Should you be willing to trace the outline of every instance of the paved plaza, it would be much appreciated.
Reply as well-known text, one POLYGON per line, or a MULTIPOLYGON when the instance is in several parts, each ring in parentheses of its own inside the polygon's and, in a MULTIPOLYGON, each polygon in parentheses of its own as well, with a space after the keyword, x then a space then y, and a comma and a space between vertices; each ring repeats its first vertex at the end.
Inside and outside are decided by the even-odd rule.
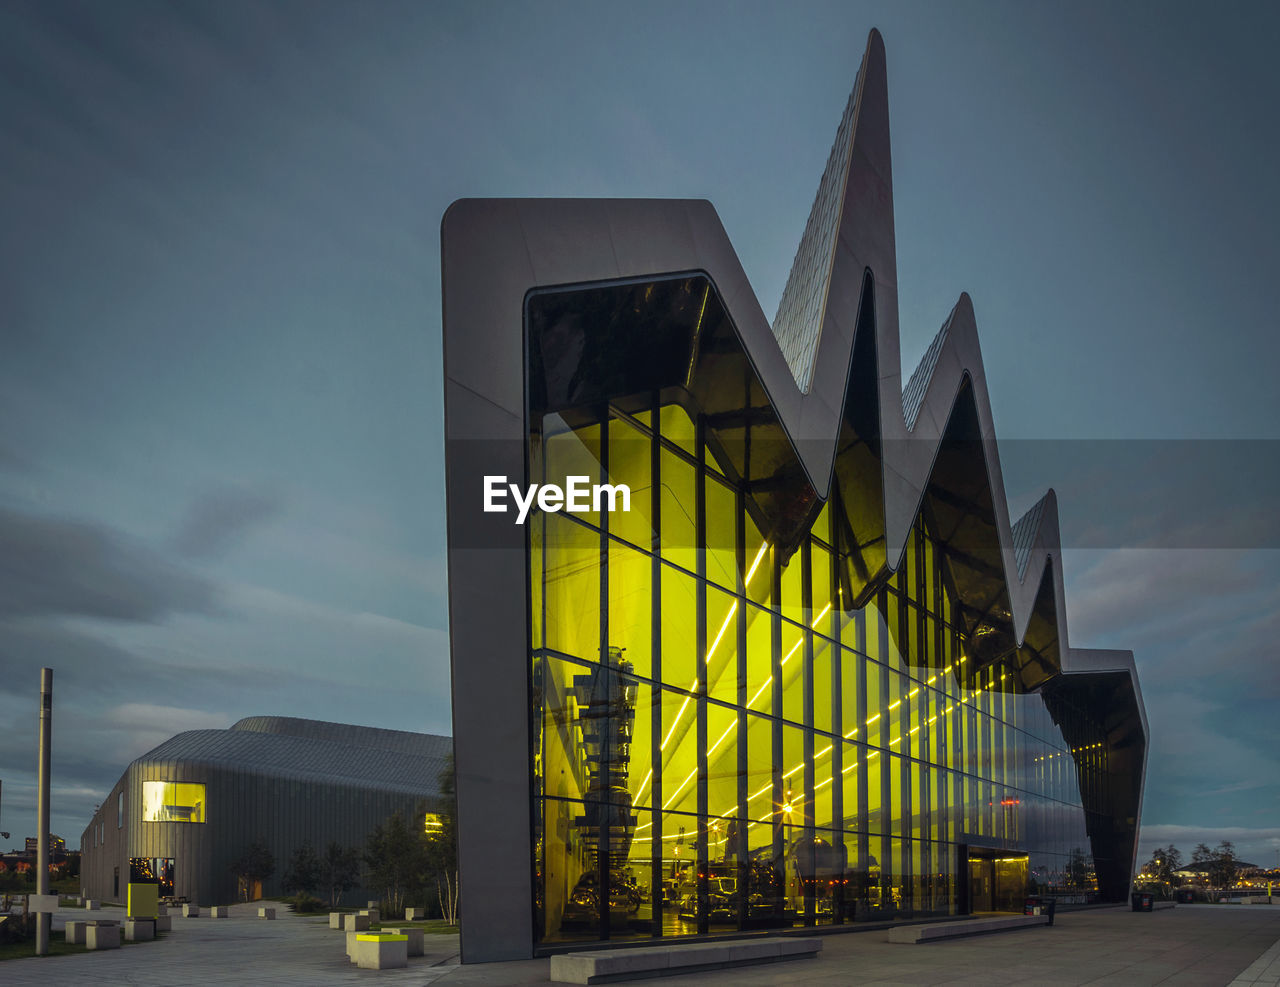
MULTIPOLYGON (((825 936, 821 958, 648 981, 655 984, 814 985, 1033 984, 1042 985, 1280 985, 1280 906, 1192 906, 1144 914, 1117 908, 1060 913, 1055 926, 921 945, 889 944, 883 931, 825 936)), ((520 985, 549 983, 547 959, 459 967, 456 936, 426 936, 427 957, 413 959, 405 970, 360 971, 345 958, 345 935, 328 929, 327 917, 296 916, 281 909, 276 922, 256 919, 256 906, 238 905, 226 919, 174 917, 172 932, 158 941, 106 952, 7 961, 0 965, 0 981, 6 985, 118 984, 133 985, 257 984, 290 987, 382 983, 405 985, 520 985)), ((105 908, 96 913, 65 909, 55 915, 55 930, 69 918, 122 918, 122 909, 105 908)))

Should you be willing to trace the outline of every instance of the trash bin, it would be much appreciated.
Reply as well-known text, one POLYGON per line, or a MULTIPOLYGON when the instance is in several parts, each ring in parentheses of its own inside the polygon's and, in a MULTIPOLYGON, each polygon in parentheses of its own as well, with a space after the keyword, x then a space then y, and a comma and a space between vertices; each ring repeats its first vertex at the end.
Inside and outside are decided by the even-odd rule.
POLYGON ((1040 896, 1027 896, 1024 903, 1024 915, 1028 916, 1035 915, 1042 915, 1043 900, 1040 896))
POLYGON ((1131 897, 1132 907, 1132 911, 1137 912, 1149 912, 1153 911, 1154 901, 1154 894, 1147 892, 1134 892, 1131 897))
POLYGON ((1188 887, 1183 889, 1178 889, 1176 895, 1176 901, 1180 904, 1187 904, 1194 903, 1194 891, 1188 887))

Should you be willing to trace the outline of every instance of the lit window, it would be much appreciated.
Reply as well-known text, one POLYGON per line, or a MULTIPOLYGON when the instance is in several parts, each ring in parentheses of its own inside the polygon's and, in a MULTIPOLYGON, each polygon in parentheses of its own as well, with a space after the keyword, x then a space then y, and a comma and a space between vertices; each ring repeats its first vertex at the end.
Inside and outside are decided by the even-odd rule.
POLYGON ((205 806, 205 784, 153 781, 143 781, 143 822, 187 822, 204 823, 206 819, 205 806))
POLYGON ((424 830, 427 835, 437 835, 443 833, 443 823, 439 815, 432 813, 426 813, 424 823, 424 830))

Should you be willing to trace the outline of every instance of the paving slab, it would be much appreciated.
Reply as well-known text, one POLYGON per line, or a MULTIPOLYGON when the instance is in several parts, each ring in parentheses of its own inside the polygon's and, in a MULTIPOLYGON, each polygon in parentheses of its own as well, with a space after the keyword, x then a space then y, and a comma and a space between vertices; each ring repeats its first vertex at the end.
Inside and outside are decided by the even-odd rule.
MULTIPOLYGON (((1162 913, 1133 913, 1123 908, 1058 913, 1055 926, 1022 930, 1012 935, 950 940, 910 947, 888 943, 886 930, 824 936, 821 954, 803 962, 803 972, 787 962, 651 980, 659 985, 860 985, 1025 984, 1061 985, 1158 983, 1175 987, 1280 987, 1280 906, 1185 905, 1162 913)), ((329 930, 326 914, 301 916, 280 909, 274 922, 260 921, 256 904, 232 906, 228 920, 174 923, 174 930, 153 941, 102 952, 0 962, 0 981, 7 987, 116 983, 155 987, 180 983, 227 985, 257 983, 294 987, 382 982, 405 985, 491 985, 499 987, 549 983, 550 960, 459 966, 457 936, 424 936, 425 956, 412 958, 405 969, 360 972, 345 956, 345 935, 329 930)), ((54 914, 54 929, 86 916, 82 909, 61 909, 54 914)), ((123 910, 103 906, 107 917, 123 916, 123 910)))

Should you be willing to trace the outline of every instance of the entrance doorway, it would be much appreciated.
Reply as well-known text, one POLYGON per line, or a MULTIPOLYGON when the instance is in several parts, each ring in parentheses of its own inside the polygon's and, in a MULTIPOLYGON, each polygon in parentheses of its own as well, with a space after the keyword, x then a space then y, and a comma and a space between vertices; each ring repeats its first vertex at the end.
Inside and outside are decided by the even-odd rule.
POLYGON ((987 912, 1010 912, 1021 913, 1028 886, 1028 856, 997 849, 970 846, 966 848, 968 883, 967 907, 968 913, 987 912))

